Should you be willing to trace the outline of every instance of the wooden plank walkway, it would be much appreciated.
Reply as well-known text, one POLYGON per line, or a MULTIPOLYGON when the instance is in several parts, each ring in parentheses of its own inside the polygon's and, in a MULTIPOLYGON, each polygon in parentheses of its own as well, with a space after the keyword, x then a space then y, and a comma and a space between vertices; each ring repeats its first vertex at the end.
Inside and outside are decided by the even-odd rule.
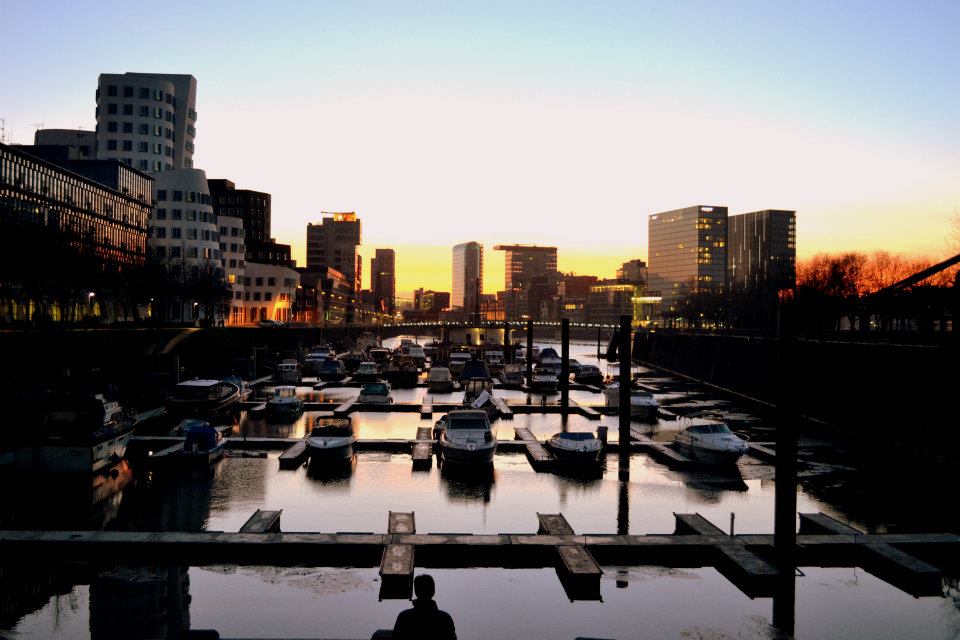
POLYGON ((406 599, 412 596, 412 582, 415 565, 415 547, 410 544, 403 544, 395 541, 396 535, 415 534, 415 517, 413 512, 397 512, 389 511, 388 516, 388 534, 390 539, 384 549, 379 572, 381 578, 380 599, 406 599))
POLYGON ((346 417, 354 410, 354 406, 358 403, 356 398, 352 398, 337 406, 333 411, 334 415, 337 417, 346 417))
POLYGON ((681 454, 665 443, 657 442, 644 435, 638 427, 631 427, 630 435, 632 439, 648 449, 651 454, 670 465, 679 467, 683 467, 693 465, 694 461, 681 454))
POLYGON ((530 430, 526 427, 515 427, 515 439, 522 441, 526 449, 528 460, 535 471, 549 471, 555 467, 556 460, 534 436, 530 430))
POLYGON ((772 449, 759 443, 748 442, 747 441, 748 449, 748 453, 752 456, 759 459, 769 461, 774 461, 776 457, 776 452, 772 449))
MULTIPOLYGON (((591 554, 582 544, 570 543, 556 546, 557 558, 556 570, 561 583, 570 600, 600 600, 600 581, 603 571, 591 554)), ((574 536, 574 530, 562 514, 544 514, 537 512, 539 525, 538 534, 554 536, 574 536)))
MULTIPOLYGON (((915 596, 938 595, 941 589, 941 570, 891 544, 876 542, 871 542, 860 546, 863 566, 867 571, 893 584, 915 596)), ((800 535, 823 534, 841 536, 852 536, 856 539, 866 534, 823 513, 800 513, 800 535)))
POLYGON ((280 518, 282 510, 271 511, 258 509, 245 523, 240 529, 240 533, 280 533, 280 518))
POLYGON ((303 465, 309 456, 306 442, 302 440, 292 445, 279 456, 279 469, 296 469, 303 465))
POLYGON ((425 397, 421 405, 420 410, 420 419, 432 419, 433 409, 432 401, 427 397, 425 397))
MULTIPOLYGON (((89 562, 134 563, 175 563, 197 566, 222 564, 339 567, 384 567, 384 551, 388 545, 407 545, 412 547, 421 566, 446 568, 489 567, 557 567, 558 547, 580 545, 598 562, 610 566, 715 566, 737 586, 750 596, 770 596, 774 590, 772 568, 761 559, 774 555, 772 534, 728 535, 698 515, 678 514, 677 527, 682 533, 672 535, 560 534, 432 534, 286 533, 66 531, 0 531, 0 555, 9 559, 42 557, 50 561, 81 560, 89 562)), ((802 534, 798 535, 795 550, 797 566, 871 566, 881 558, 902 573, 880 572, 874 574, 909 593, 921 593, 915 584, 929 582, 932 565, 919 565, 913 553, 921 553, 925 561, 951 563, 960 553, 960 535, 949 533, 915 534, 802 534)), ((388 565, 403 560, 390 555, 388 565)), ((566 552, 570 563, 577 552, 566 552)))
POLYGON ((568 407, 577 413, 591 420, 599 420, 602 418, 602 414, 592 407, 581 405, 572 399, 568 399, 568 407))
POLYGON ((433 456, 433 447, 434 441, 432 437, 432 427, 418 427, 416 439, 412 446, 412 453, 413 467, 415 470, 428 469, 432 466, 433 456))
POLYGON ((755 590, 764 591, 780 573, 774 566, 751 551, 736 537, 728 536, 718 527, 699 514, 675 514, 676 524, 675 535, 689 535, 709 537, 715 541, 714 549, 720 556, 716 564, 718 570, 725 575, 733 582, 744 585, 748 593, 755 590))

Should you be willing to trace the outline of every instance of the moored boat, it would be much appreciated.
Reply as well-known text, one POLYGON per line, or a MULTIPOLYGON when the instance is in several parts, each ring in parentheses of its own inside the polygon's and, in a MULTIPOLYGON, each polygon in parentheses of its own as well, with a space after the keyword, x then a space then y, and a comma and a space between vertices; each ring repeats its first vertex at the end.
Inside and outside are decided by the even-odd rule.
POLYGON ((182 447, 176 455, 189 461, 200 464, 210 464, 224 457, 226 441, 221 432, 204 420, 196 419, 184 420, 183 427, 185 439, 182 447))
POLYGON ((707 464, 722 464, 733 465, 748 449, 747 443, 731 431, 725 422, 710 420, 693 420, 674 437, 674 446, 685 455, 699 462, 707 464))
POLYGON ((224 381, 208 379, 196 379, 183 382, 175 386, 167 400, 166 405, 167 412, 176 418, 193 417, 208 419, 220 416, 232 409, 239 399, 239 389, 235 384, 224 381))
MULTIPOLYGON (((659 406, 657 400, 650 392, 640 389, 632 388, 630 392, 630 412, 631 418, 636 418, 642 420, 647 420, 656 418, 659 406)), ((613 382, 604 389, 605 401, 605 406, 609 408, 619 408, 619 382, 613 382)))
POLYGON ((524 366, 517 364, 508 364, 510 365, 505 365, 500 375, 500 379, 504 384, 520 386, 524 385, 526 381, 525 378, 524 366))
POLYGON ((352 425, 349 418, 318 418, 316 425, 311 429, 305 439, 312 464, 321 461, 346 461, 351 459, 353 455, 353 445, 356 440, 352 425))
POLYGON ((299 384, 302 380, 302 372, 301 365, 294 359, 285 359, 278 365, 274 376, 276 380, 282 384, 299 384))
POLYGON ((284 385, 276 387, 275 395, 266 402, 266 412, 268 416, 276 418, 293 417, 297 416, 302 413, 304 408, 302 400, 296 394, 296 386, 284 385))
POLYGON ((576 372, 574 372, 574 381, 581 384, 596 386, 601 386, 603 382, 604 377, 598 366, 587 364, 581 364, 576 372))
POLYGON ((437 366, 430 369, 427 378, 428 391, 431 393, 448 393, 453 391, 454 385, 453 379, 448 367, 437 366))
POLYGON ((562 432, 554 435, 546 443, 548 448, 557 460, 563 463, 580 464, 593 464, 597 462, 602 449, 602 444, 595 434, 587 432, 562 432))
POLYGON ((390 392, 390 386, 382 382, 366 383, 362 386, 358 396, 357 402, 362 403, 385 404, 392 403, 392 398, 390 392))
POLYGON ((364 361, 359 364, 353 376, 353 380, 357 382, 373 382, 377 381, 379 377, 376 363, 371 361, 364 361))
POLYGON ((18 448, 13 456, 17 470, 25 472, 86 474, 100 471, 120 461, 123 457, 133 432, 133 421, 117 402, 106 400, 102 394, 97 395, 52 397, 45 400, 50 406, 43 417, 40 429, 40 437, 34 444, 18 448))
POLYGON ((496 436, 491 428, 489 418, 485 412, 477 410, 455 410, 447 414, 444 428, 439 433, 439 447, 445 465, 449 463, 465 465, 492 465, 497 443, 496 436))
POLYGON ((558 368, 551 364, 539 365, 534 371, 529 385, 531 390, 536 393, 556 393, 559 380, 558 368))

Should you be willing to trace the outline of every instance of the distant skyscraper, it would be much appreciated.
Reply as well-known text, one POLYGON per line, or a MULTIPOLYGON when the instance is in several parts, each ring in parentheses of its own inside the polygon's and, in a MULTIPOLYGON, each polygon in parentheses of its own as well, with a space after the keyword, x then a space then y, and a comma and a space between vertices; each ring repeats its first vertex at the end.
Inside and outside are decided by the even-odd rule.
POLYGON ((376 249, 375 257, 371 259, 371 289, 374 295, 376 304, 384 309, 388 313, 393 314, 395 310, 396 289, 395 284, 395 251, 391 249, 376 249))
POLYGON ((646 283, 648 275, 647 265, 643 260, 635 259, 623 263, 616 273, 617 280, 635 284, 646 283))
POLYGON ((516 301, 516 307, 508 305, 508 315, 525 315, 534 320, 540 319, 541 303, 550 296, 551 289, 554 295, 560 279, 557 269, 557 247, 529 245, 496 245, 493 249, 505 251, 505 291, 512 294, 512 299, 516 301))
POLYGON ((477 294, 482 292, 483 270, 483 246, 476 242, 468 242, 453 246, 453 286, 451 294, 451 306, 455 308, 459 307, 467 314, 473 314, 478 304, 477 294))
POLYGON ((729 217, 727 233, 728 276, 730 286, 774 293, 782 289, 794 288, 796 281, 796 215, 794 211, 776 210, 764 210, 729 217))
POLYGON ((190 75, 135 73, 101 74, 98 81, 96 119, 96 155, 100 159, 115 158, 140 170, 152 172, 193 167, 196 112, 196 79, 190 75))
POLYGON ((718 206, 702 206, 698 205, 649 216, 649 231, 648 290, 659 291, 662 296, 662 314, 671 315, 678 310, 677 303, 685 292, 706 292, 723 293, 725 285, 727 262, 726 244, 727 232, 727 208, 718 206))
POLYGON ((307 224, 307 269, 312 271, 332 268, 341 274, 346 281, 350 282, 354 291, 359 292, 361 288, 362 263, 358 250, 362 237, 361 221, 354 212, 343 212, 331 213, 323 212, 324 216, 320 224, 307 224))

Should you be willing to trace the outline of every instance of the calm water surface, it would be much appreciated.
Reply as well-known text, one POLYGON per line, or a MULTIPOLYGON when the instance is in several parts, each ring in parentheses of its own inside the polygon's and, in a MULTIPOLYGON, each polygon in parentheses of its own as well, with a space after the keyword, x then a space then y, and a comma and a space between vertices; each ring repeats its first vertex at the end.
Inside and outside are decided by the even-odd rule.
MULTIPOLYGON (((562 512, 578 533, 670 533, 674 527, 673 513, 700 513, 726 530, 734 513, 737 532, 773 532, 774 473, 771 466, 746 456, 735 469, 675 471, 642 454, 632 455, 630 483, 617 481, 617 458, 611 455, 596 478, 578 478, 533 472, 524 454, 498 453, 493 474, 463 476, 438 469, 412 471, 409 454, 364 452, 339 473, 316 474, 305 468, 280 472, 275 451, 266 458, 228 458, 205 472, 159 471, 147 476, 133 469, 119 478, 110 499, 66 509, 30 509, 13 499, 6 508, 8 526, 147 530, 236 531, 256 509, 281 509, 284 531, 386 531, 387 511, 415 511, 418 532, 535 532, 538 512, 562 512)), ((172 637, 176 628, 217 629, 223 637, 368 638, 376 628, 389 628, 407 601, 380 600, 377 569, 283 568, 226 566, 118 571, 74 578, 33 606, 0 618, 6 636, 21 638, 108 638, 129 610, 159 610, 164 615, 136 617, 140 636, 172 637)), ((771 625, 772 598, 750 599, 712 568, 604 567, 600 602, 569 602, 554 570, 455 569, 435 570, 439 604, 453 615, 460 638, 572 638, 579 636, 618 638, 779 638, 771 625)), ((796 581, 796 638, 960 638, 960 594, 946 585, 944 597, 914 598, 859 569, 805 568, 796 581)), ((894 469, 847 453, 843 443, 829 443, 802 455, 798 511, 822 511, 869 530, 953 530, 956 515, 936 515, 927 477, 908 469, 894 469)), ((353 416, 361 438, 411 438, 424 422, 417 413, 368 413, 353 416)), ((763 420, 753 413, 694 392, 659 393, 679 410, 703 406, 725 410, 755 440, 772 439, 763 420)), ((498 438, 513 439, 513 426, 526 426, 543 439, 561 429, 594 431, 598 423, 579 416, 517 415, 512 422, 496 421, 498 438)), ((301 437, 315 414, 282 425, 242 416, 236 432, 252 437, 301 437)), ((300 390, 305 397, 339 402, 357 394, 357 389, 340 388, 317 392, 307 385, 300 390)), ((655 438, 668 441, 677 430, 676 421, 664 420, 643 428, 655 438)), ((422 402, 426 389, 394 390, 395 402, 422 402)), ((575 391, 570 396, 582 404, 603 404, 600 395, 575 391)), ((525 403, 526 393, 497 390, 510 403, 525 403)), ((591 347, 575 346, 573 356, 588 362, 591 347)), ((615 439, 616 417, 601 421, 615 439)), ((458 401, 456 392, 435 401, 458 401)))

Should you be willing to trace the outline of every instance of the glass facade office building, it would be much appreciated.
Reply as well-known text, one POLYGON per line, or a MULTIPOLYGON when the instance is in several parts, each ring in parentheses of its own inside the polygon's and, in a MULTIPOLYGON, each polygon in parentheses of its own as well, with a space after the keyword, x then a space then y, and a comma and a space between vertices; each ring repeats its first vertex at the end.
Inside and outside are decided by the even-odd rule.
POLYGON ((453 246, 452 268, 452 278, 451 307, 464 309, 468 314, 473 313, 478 303, 477 294, 482 293, 483 271, 483 246, 476 242, 468 242, 453 246))
POLYGON ((727 219, 728 211, 726 207, 697 205, 685 208, 651 215, 649 219, 648 242, 649 251, 648 270, 649 292, 659 292, 662 297, 661 313, 665 316, 675 315, 678 310, 678 302, 686 292, 709 292, 721 294, 725 291, 727 272, 727 219))
POLYGON ((796 283, 796 215, 794 211, 776 210, 765 210, 728 217, 728 280, 731 287, 774 293, 782 289, 792 289, 796 283))

